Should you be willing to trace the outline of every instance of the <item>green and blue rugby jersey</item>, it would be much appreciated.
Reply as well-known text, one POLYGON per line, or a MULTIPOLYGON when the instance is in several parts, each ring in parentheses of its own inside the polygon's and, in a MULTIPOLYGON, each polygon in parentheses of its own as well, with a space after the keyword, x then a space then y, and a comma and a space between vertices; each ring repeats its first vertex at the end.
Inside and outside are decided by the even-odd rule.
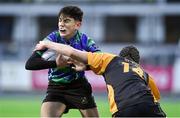
MULTIPOLYGON (((100 52, 100 49, 96 46, 95 42, 84 34, 78 31, 77 32, 74 37, 73 37, 69 40, 68 41, 62 38, 60 35, 59 31, 58 30, 49 34, 44 40, 49 40, 58 43, 66 44, 71 46, 77 49, 86 51, 91 52, 100 52)), ((69 67, 55 68, 50 68, 48 72, 48 79, 55 82, 62 83, 69 83, 73 80, 81 78, 84 78, 84 71, 80 72, 76 72, 75 70, 71 69, 70 65, 69 67)), ((41 56, 42 54, 44 52, 41 52, 41 56)))

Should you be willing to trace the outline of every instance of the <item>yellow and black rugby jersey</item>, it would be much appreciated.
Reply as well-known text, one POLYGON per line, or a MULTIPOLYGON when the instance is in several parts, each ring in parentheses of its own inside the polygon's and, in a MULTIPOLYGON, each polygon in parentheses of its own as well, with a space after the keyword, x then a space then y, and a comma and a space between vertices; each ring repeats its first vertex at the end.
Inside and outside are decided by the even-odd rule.
POLYGON ((91 69, 97 74, 102 74, 104 77, 107 85, 108 93, 108 97, 110 105, 110 110, 112 114, 113 114, 118 111, 131 106, 141 103, 146 102, 153 103, 154 101, 153 95, 151 93, 150 88, 148 85, 148 77, 147 75, 141 68, 137 63, 130 61, 121 57, 106 53, 88 53, 88 63, 91 69))
POLYGON ((106 68, 106 67, 109 63, 116 55, 111 54, 107 53, 94 53, 88 52, 88 65, 90 65, 91 70, 95 72, 97 74, 103 74, 106 68))

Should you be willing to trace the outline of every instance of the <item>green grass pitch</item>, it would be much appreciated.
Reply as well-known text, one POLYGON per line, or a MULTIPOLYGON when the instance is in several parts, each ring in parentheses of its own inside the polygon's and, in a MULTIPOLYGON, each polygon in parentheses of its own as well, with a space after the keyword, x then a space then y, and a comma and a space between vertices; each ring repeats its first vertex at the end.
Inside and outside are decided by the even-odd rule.
MULTIPOLYGON (((41 100, 38 96, 38 98, 32 98, 34 97, 27 98, 27 97, 25 98, 0 98, 0 117, 39 117, 40 112, 41 100)), ((168 100, 162 100, 161 103, 162 108, 166 113, 168 117, 180 117, 180 100, 179 102, 175 102, 168 100)), ((111 115, 109 111, 109 107, 108 103, 107 98, 105 98, 99 97, 101 98, 95 97, 96 99, 97 104, 100 117, 111 117, 111 115)), ((81 117, 81 116, 78 110, 70 110, 68 114, 63 115, 63 117, 81 117)))

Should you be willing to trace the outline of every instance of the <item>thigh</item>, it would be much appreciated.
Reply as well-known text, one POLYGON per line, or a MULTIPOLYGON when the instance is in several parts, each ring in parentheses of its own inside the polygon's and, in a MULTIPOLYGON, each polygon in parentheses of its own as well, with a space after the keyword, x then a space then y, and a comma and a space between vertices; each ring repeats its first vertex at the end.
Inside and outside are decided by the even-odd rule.
POLYGON ((58 102, 43 102, 42 106, 41 107, 41 117, 60 117, 63 113, 66 108, 65 104, 58 102))
POLYGON ((57 93, 48 93, 43 101, 41 108, 41 117, 58 117, 62 115, 66 108, 65 100, 64 99, 63 95, 58 96, 58 95, 55 94, 57 93))
POLYGON ((99 117, 98 111, 97 108, 92 108, 88 109, 80 109, 80 114, 81 112, 82 117, 99 117))

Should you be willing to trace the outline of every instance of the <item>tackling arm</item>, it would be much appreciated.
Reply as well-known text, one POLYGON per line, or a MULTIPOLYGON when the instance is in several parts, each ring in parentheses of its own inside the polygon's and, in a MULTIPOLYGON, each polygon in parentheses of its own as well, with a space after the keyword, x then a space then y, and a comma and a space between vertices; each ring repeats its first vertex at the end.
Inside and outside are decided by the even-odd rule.
POLYGON ((36 45, 36 50, 41 50, 47 48, 54 50, 61 54, 72 58, 76 60, 84 63, 87 64, 88 60, 87 57, 88 59, 87 54, 89 52, 86 52, 75 49, 74 48, 67 45, 62 44, 49 41, 40 41, 39 44, 36 45))

